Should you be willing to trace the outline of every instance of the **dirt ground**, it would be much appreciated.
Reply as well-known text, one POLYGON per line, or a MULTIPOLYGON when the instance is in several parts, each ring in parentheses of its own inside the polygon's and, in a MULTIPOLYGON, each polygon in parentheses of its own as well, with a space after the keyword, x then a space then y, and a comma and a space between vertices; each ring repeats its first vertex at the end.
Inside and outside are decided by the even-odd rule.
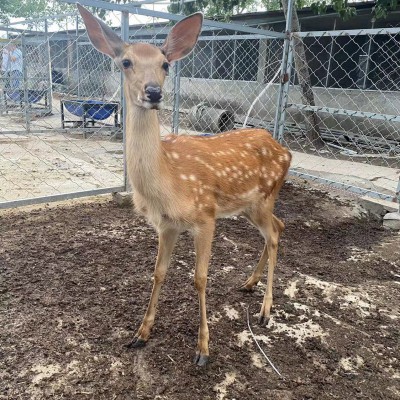
POLYGON ((244 293, 236 289, 248 276, 258 260, 263 243, 258 233, 241 218, 218 221, 207 292, 211 361, 204 370, 192 364, 198 329, 198 303, 193 284, 194 253, 191 238, 186 234, 181 237, 161 296, 156 323, 151 339, 144 349, 128 349, 124 346, 131 340, 145 311, 152 284, 151 279, 157 244, 155 232, 128 208, 118 208, 109 198, 69 205, 47 206, 26 211, 15 210, 0 213, 0 310, 0 399, 106 399, 164 399, 173 400, 202 399, 265 399, 280 400, 303 399, 400 399, 399 328, 400 306, 400 235, 381 228, 380 222, 367 218, 354 203, 299 184, 289 183, 283 188, 276 212, 287 224, 282 237, 277 271, 275 276, 273 317, 267 327, 257 326, 257 316, 262 300, 264 284, 259 284, 253 293, 244 293), (273 371, 256 345, 247 327, 247 306, 250 311, 250 324, 258 343, 282 374, 282 379, 273 371))

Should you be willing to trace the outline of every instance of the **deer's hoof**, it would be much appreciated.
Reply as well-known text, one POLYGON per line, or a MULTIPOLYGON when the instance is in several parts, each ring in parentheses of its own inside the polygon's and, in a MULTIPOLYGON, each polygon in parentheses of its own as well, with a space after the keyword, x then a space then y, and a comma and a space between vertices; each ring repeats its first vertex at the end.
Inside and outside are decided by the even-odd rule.
POLYGON ((242 285, 238 287, 237 286, 237 290, 244 292, 250 293, 254 291, 254 288, 252 287, 248 287, 244 284, 242 285))
POLYGON ((134 338, 130 343, 125 346, 128 348, 140 348, 145 346, 146 345, 146 341, 140 338, 134 338))
POLYGON ((209 360, 209 356, 205 355, 196 354, 195 359, 194 357, 194 362, 197 366, 202 367, 206 366, 207 365, 209 360))
POLYGON ((254 280, 254 279, 250 277, 241 285, 237 288, 238 290, 246 292, 253 292, 255 288, 256 285, 258 284, 259 280, 254 280))
POLYGON ((268 317, 266 316, 260 315, 258 320, 258 324, 261 326, 266 327, 268 324, 270 320, 270 319, 269 315, 268 317))

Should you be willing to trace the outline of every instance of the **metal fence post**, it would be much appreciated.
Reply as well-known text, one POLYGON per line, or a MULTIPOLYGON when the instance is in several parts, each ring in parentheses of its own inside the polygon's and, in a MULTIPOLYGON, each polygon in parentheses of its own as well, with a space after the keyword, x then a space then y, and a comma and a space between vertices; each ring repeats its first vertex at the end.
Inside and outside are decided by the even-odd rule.
POLYGON ((23 102, 24 106, 24 113, 26 125, 26 129, 29 134, 31 122, 30 119, 29 96, 28 89, 29 91, 28 83, 28 79, 27 62, 26 58, 27 52, 27 48, 25 35, 23 34, 21 38, 21 50, 23 55, 22 60, 23 78, 23 100, 21 97, 20 85, 15 89, 19 91, 19 98, 21 108, 23 102))
POLYGON ((50 44, 48 32, 48 21, 49 20, 45 19, 45 29, 46 47, 47 65, 49 76, 49 80, 50 90, 46 92, 47 100, 46 108, 48 108, 48 113, 51 113, 52 109, 53 88, 52 75, 51 55, 50 48, 50 44))
POLYGON ((79 99, 80 97, 80 77, 79 58, 79 17, 77 14, 76 19, 76 28, 75 26, 76 34, 76 45, 75 43, 76 49, 76 65, 77 83, 77 94, 79 99))
POLYGON ((290 81, 290 74, 293 55, 293 51, 291 31, 293 8, 294 0, 288 0, 288 5, 285 34, 286 33, 281 66, 280 86, 278 94, 278 99, 276 112, 274 126, 274 138, 280 142, 283 140, 283 131, 285 119, 285 112, 287 103, 290 81))
POLYGON ((179 124, 179 117, 180 95, 180 87, 181 65, 181 60, 180 60, 176 62, 174 70, 174 76, 173 99, 173 108, 172 127, 172 131, 174 134, 178 134, 179 124))
MULTIPOLYGON (((121 110, 121 117, 123 133, 123 175, 125 191, 130 191, 129 183, 127 175, 127 164, 126 133, 126 100, 124 91, 123 87, 124 83, 124 77, 122 71, 120 73, 120 96, 122 109, 121 110)), ((121 37, 125 42, 129 42, 129 12, 123 11, 121 17, 121 37)))

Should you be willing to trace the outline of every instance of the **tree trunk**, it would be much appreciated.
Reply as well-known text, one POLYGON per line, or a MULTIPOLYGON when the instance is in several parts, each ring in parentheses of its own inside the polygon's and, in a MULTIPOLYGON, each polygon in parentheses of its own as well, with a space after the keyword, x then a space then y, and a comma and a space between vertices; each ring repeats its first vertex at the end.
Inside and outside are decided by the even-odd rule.
MULTIPOLYGON (((315 106, 314 94, 312 89, 309 70, 305 54, 304 44, 301 38, 294 36, 293 41, 294 46, 293 50, 294 54, 294 61, 303 101, 304 105, 315 106)), ((319 123, 319 119, 315 111, 305 110, 305 119, 307 131, 306 135, 309 140, 313 142, 313 144, 322 143, 322 140, 320 136, 319 123)), ((292 25, 291 32, 300 32, 300 26, 296 8, 293 4, 292 22, 291 20, 292 25)), ((287 16, 288 0, 282 0, 282 6, 284 11, 285 17, 287 16)))

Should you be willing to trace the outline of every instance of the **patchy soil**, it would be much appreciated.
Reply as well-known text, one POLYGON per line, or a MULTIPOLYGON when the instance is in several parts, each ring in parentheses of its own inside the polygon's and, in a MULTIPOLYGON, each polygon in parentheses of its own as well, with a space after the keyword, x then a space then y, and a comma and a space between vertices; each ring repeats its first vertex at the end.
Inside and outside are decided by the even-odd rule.
POLYGON ((400 307, 400 236, 382 229, 379 223, 360 216, 359 209, 350 202, 333 198, 325 193, 289 183, 283 188, 276 212, 287 224, 282 240, 274 285, 275 303, 272 319, 267 327, 259 327, 256 322, 265 286, 261 283, 252 294, 235 290, 248 276, 258 260, 263 243, 258 233, 241 218, 219 221, 214 244, 207 293, 211 343, 211 363, 203 370, 192 365, 198 326, 197 298, 193 285, 194 252, 191 239, 187 234, 181 237, 161 296, 156 324, 150 341, 144 349, 131 350, 124 347, 133 336, 145 311, 152 284, 151 279, 157 244, 155 233, 142 219, 106 200, 23 211, 17 210, 0 213, 0 327, 0 399, 161 399, 176 400, 199 399, 347 399, 400 399, 399 329, 400 307), (282 374, 283 380, 274 372, 254 342, 247 326, 247 306, 250 311, 250 322, 257 341, 282 374))

